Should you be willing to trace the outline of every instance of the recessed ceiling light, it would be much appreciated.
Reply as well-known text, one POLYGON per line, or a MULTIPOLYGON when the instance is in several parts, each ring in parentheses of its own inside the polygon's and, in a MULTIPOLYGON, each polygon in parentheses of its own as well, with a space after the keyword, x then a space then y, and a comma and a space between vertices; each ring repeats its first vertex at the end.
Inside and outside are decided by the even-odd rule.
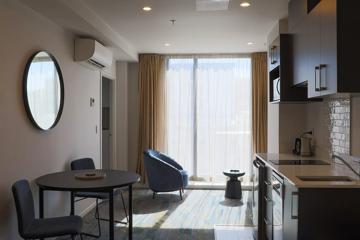
POLYGON ((242 2, 241 1, 240 6, 245 8, 250 6, 250 3, 248 2, 242 2))
POLYGON ((148 12, 152 10, 153 9, 149 6, 144 6, 143 8, 143 12, 144 11, 148 12))
POLYGON ((249 45, 253 45, 255 43, 251 42, 246 43, 249 45))
POLYGON ((171 44, 169 43, 165 43, 164 46, 167 47, 171 46, 171 44))

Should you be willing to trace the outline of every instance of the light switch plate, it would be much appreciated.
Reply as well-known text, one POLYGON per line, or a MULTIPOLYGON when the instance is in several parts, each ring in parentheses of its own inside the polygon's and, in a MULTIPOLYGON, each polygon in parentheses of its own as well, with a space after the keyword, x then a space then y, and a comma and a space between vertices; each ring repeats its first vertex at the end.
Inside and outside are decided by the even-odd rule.
POLYGON ((95 103, 95 99, 91 97, 90 100, 90 107, 94 107, 95 103))

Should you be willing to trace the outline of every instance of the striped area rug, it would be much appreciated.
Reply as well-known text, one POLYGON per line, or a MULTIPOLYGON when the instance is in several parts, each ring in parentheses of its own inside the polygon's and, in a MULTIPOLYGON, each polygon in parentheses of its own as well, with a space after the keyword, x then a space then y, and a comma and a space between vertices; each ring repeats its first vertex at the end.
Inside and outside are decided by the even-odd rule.
MULTIPOLYGON (((156 198, 152 200, 152 192, 148 190, 134 190, 134 239, 148 240, 152 239, 169 240, 215 240, 214 225, 239 225, 246 226, 251 224, 250 216, 251 214, 251 207, 248 203, 248 198, 251 192, 243 191, 243 200, 225 200, 223 190, 186 190, 182 202, 180 199, 178 192, 170 193, 161 193, 157 194, 156 198)), ((84 231, 87 232, 96 233, 97 227, 93 211, 83 218, 85 222, 84 231)), ((123 240, 127 239, 127 227, 119 224, 115 229, 116 239, 123 240)), ((124 216, 119 199, 116 199, 115 218, 123 220, 124 216)), ((108 222, 102 222, 102 235, 101 240, 108 240, 108 222)), ((103 203, 100 208, 100 214, 103 218, 108 216, 108 208, 107 203, 103 203)))
POLYGON ((254 240, 253 235, 253 231, 252 227, 247 226, 235 225, 215 225, 214 228, 215 240, 254 240))

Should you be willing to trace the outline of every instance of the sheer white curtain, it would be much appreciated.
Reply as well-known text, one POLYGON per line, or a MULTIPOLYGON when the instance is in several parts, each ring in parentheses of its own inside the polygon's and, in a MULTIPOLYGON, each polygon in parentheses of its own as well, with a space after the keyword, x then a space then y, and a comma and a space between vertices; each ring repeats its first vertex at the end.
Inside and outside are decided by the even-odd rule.
POLYGON ((251 60, 248 58, 206 58, 198 60, 196 71, 197 83, 197 175, 208 179, 214 181, 224 178, 222 171, 229 169, 239 169, 248 173, 251 160, 251 60))
POLYGON ((194 89, 193 72, 194 60, 190 58, 186 58, 182 59, 168 59, 166 75, 166 124, 167 122, 166 131, 166 144, 167 154, 175 159, 191 174, 193 174, 194 152, 194 108, 193 93, 194 89))
POLYGON ((248 173, 251 165, 251 59, 247 57, 195 57, 193 58, 170 58, 168 62, 166 79, 167 87, 167 144, 168 154, 184 165, 191 175, 211 181, 218 181, 224 178, 222 172, 227 169, 239 169, 248 173))

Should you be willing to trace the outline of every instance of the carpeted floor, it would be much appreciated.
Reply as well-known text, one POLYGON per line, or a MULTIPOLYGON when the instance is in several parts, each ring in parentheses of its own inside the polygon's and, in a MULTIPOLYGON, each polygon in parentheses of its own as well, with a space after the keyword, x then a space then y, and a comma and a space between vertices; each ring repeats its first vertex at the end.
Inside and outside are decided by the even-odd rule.
MULTIPOLYGON (((178 239, 185 240, 189 239, 194 240, 214 240, 214 225, 240 225, 247 226, 251 225, 251 221, 249 217, 251 213, 251 206, 248 206, 248 197, 251 192, 243 191, 243 201, 224 199, 224 190, 186 190, 182 202, 180 199, 178 192, 158 194, 155 199, 152 199, 152 192, 148 190, 135 190, 133 202, 134 239, 139 240, 161 239, 162 240, 174 240, 178 239)), ((97 223, 94 217, 94 210, 84 217, 84 232, 97 233, 97 223)), ((115 239, 119 240, 127 239, 127 227, 123 225, 119 224, 115 227, 115 239)), ((125 220, 120 198, 115 200, 115 218, 125 220)), ((103 221, 101 222, 102 234, 101 240, 108 240, 108 223, 103 221)), ((108 217, 108 207, 107 202, 101 204, 100 209, 100 213, 101 217, 108 217)), ((125 193, 125 201, 127 201, 127 194, 125 193)), ((93 239, 88 236, 83 239, 93 239)), ((69 238, 60 238, 64 240, 69 238)))

